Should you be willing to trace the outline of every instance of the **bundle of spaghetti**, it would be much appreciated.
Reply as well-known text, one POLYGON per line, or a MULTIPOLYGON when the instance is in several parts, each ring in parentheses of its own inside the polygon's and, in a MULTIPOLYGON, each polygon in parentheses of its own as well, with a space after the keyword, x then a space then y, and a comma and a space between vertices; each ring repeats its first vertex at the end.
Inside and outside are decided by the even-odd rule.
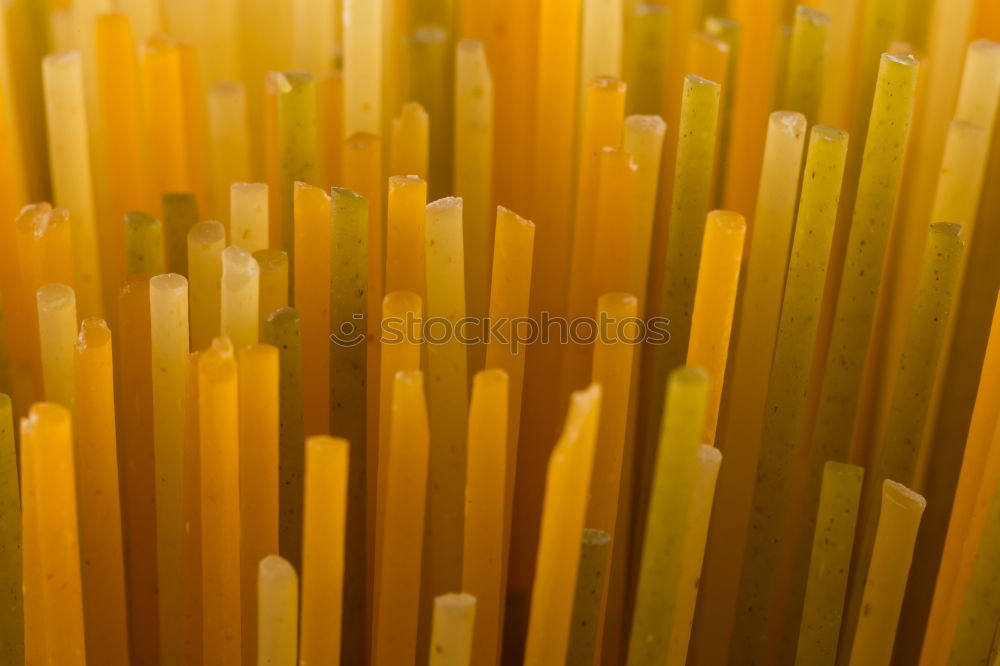
POLYGON ((0 663, 106 665, 585 666, 926 666, 1000 663, 1000 167, 1000 4, 990 0, 249 0, 7 0, 0 9, 0 663))

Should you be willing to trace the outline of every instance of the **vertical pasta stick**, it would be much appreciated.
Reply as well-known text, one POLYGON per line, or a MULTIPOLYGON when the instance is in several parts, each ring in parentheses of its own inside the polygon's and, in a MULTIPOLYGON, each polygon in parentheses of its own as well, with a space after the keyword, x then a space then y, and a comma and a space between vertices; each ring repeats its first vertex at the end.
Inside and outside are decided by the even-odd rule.
MULTIPOLYGON (((290 265, 295 266, 295 236, 294 223, 296 183, 314 184, 317 180, 317 151, 316 92, 315 80, 310 73, 291 72, 276 75, 277 103, 277 129, 278 187, 271 190, 270 196, 276 197, 279 203, 278 218, 271 217, 272 228, 276 223, 280 230, 281 248, 289 254, 290 265)), ((294 291, 294 272, 289 278, 294 291)))
MULTIPOLYGON (((728 43, 722 39, 702 32, 694 32, 691 37, 688 72, 720 85, 723 99, 727 95, 731 86, 731 76, 729 72, 729 66, 732 59, 731 49, 728 43)), ((715 145, 716 157, 714 167, 712 189, 710 200, 710 205, 715 208, 719 202, 719 186, 722 142, 717 140, 715 145)), ((726 127, 729 120, 724 108, 720 103, 719 118, 719 129, 726 127)))
MULTIPOLYGON (((212 217, 221 221, 229 228, 232 201, 231 188, 234 184, 247 182, 251 178, 250 161, 250 136, 247 126, 247 96, 242 84, 223 80, 211 87, 207 94, 207 109, 209 125, 209 156, 210 188, 212 217)), ((263 246, 268 244, 267 228, 265 227, 263 246)))
POLYGON ((164 272, 165 268, 164 236, 162 222, 147 213, 137 212, 126 213, 124 224, 125 235, 126 271, 128 275, 140 275, 153 276, 164 272))
POLYGON ((194 350, 206 349, 213 338, 217 336, 220 330, 221 302, 222 255, 225 245, 225 230, 221 222, 201 222, 193 226, 187 235, 188 251, 189 303, 190 313, 191 345, 194 350))
POLYGON ((200 419, 198 407, 198 371, 199 351, 187 356, 185 374, 183 463, 182 518, 187 529, 181 533, 180 619, 181 624, 180 651, 184 663, 201 660, 202 656, 202 581, 200 483, 200 419))
POLYGON ((368 248, 369 202, 361 196, 335 187, 332 191, 329 312, 330 350, 330 378, 329 413, 331 433, 355 443, 350 450, 345 546, 343 661, 354 663, 362 662, 365 650, 368 564, 367 524, 369 515, 374 517, 375 507, 368 503, 369 461, 374 459, 367 449, 368 428, 367 409, 377 410, 377 405, 369 406, 367 393, 372 375, 367 363, 368 347, 376 345, 364 337, 368 326, 368 248))
POLYGON ((388 457, 391 445, 392 402, 395 388, 395 378, 400 372, 412 373, 420 371, 421 323, 423 304, 419 296, 411 292, 392 292, 387 294, 380 309, 382 315, 380 341, 381 350, 378 443, 369 451, 367 480, 368 484, 367 501, 375 510, 375 521, 369 520, 369 552, 374 554, 375 560, 369 564, 377 564, 377 559, 382 550, 382 526, 385 516, 385 498, 388 468, 388 457))
POLYGON ((720 114, 724 121, 720 124, 717 155, 719 160, 716 168, 717 188, 723 194, 726 190, 730 150, 730 142, 731 132, 735 122, 733 111, 736 94, 736 82, 738 81, 739 73, 743 26, 734 20, 717 16, 710 16, 705 19, 705 32, 727 44, 729 60, 727 70, 729 85, 723 87, 720 114))
POLYGON ((187 193, 169 193, 164 195, 162 204, 164 213, 163 217, 164 239, 166 251, 167 270, 188 277, 188 236, 190 229, 198 223, 198 213, 197 204, 193 194, 187 193))
POLYGON ((269 213, 270 227, 269 231, 270 247, 278 249, 284 249, 282 218, 281 198, 278 194, 281 188, 281 170, 279 148, 278 96, 280 73, 269 70, 264 79, 263 120, 263 169, 263 180, 267 183, 269 191, 269 213))
POLYGON ((852 74, 857 54, 856 46, 859 35, 857 28, 857 19, 864 4, 859 0, 822 0, 818 8, 830 16, 829 41, 829 51, 824 78, 827 88, 822 97, 819 117, 819 121, 825 124, 841 127, 851 127, 853 116, 851 85, 855 82, 852 74))
MULTIPOLYGON (((10 123, 2 112, 9 95, 0 90, 0 184, 0 210, 4 211, 7 223, 0 226, 0 297, 3 301, 3 309, 8 313, 18 310, 21 306, 20 264, 18 254, 17 219, 24 203, 24 185, 12 140, 10 123)), ((20 404, 20 395, 25 394, 28 370, 26 359, 32 346, 29 336, 30 320, 15 321, 8 317, 3 325, 7 347, 5 351, 11 385, 5 385, 4 392, 20 404)))
POLYGON ((268 247, 268 205, 269 194, 267 185, 263 183, 232 182, 227 188, 229 207, 229 237, 232 244, 240 247, 252 254, 268 247))
POLYGON ((810 558, 809 570, 795 659, 797 665, 833 666, 836 662, 837 648, 849 571, 864 470, 856 466, 830 461, 824 467, 823 485, 810 558))
POLYGON ((598 337, 595 347, 591 376, 593 382, 602 385, 603 397, 595 453, 595 467, 591 483, 591 501, 588 507, 586 524, 611 534, 617 533, 616 522, 621 485, 622 464, 627 438, 627 429, 635 342, 639 335, 637 324, 637 303, 633 296, 623 293, 607 293, 599 297, 596 314, 605 329, 598 337))
POLYGON ((407 102, 392 121, 390 171, 391 175, 415 175, 427 181, 429 168, 429 118, 422 105, 417 102, 407 102))
MULTIPOLYGON (((586 106, 579 138, 580 159, 577 180, 576 215, 570 269, 570 287, 568 293, 568 306, 571 313, 587 313, 593 308, 589 298, 593 295, 589 284, 589 264, 596 255, 599 193, 602 157, 606 148, 616 148, 620 146, 624 119, 625 83, 619 79, 603 76, 590 81, 587 87, 586 106)), ((629 198, 627 191, 624 198, 629 198)))
POLYGON ((234 347, 239 348, 256 343, 259 338, 259 267, 251 255, 237 246, 230 246, 221 252, 222 273, 221 277, 220 314, 220 333, 231 340, 234 347))
POLYGON ((368 302, 367 337, 370 342, 366 345, 367 381, 366 386, 367 414, 366 451, 377 451, 378 444, 380 380, 379 361, 380 346, 372 342, 378 339, 382 301, 385 294, 385 251, 386 243, 384 226, 386 203, 386 185, 383 174, 382 142, 376 134, 360 133, 351 136, 345 143, 343 149, 343 165, 344 187, 364 197, 369 203, 368 246, 368 281, 367 298, 368 302))
POLYGON ((203 595, 203 658, 206 663, 241 664, 241 588, 239 468, 238 373, 233 345, 227 337, 216 338, 199 359, 199 408, 200 438, 203 443, 213 442, 213 446, 203 446, 201 452, 201 488, 203 595))
POLYGON ((155 197, 165 193, 190 191, 192 184, 188 158, 189 143, 186 135, 181 52, 177 44, 165 36, 157 35, 149 38, 141 47, 141 75, 144 105, 146 112, 146 140, 149 152, 150 180, 155 197))
POLYGON ((280 376, 279 387, 279 553, 292 564, 301 566, 302 553, 304 456, 304 433, 302 399, 303 385, 302 376, 301 321, 298 311, 292 308, 285 307, 270 314, 265 322, 262 338, 264 342, 278 348, 280 376))
POLYGON ((72 287, 60 284, 47 284, 38 289, 36 297, 41 347, 41 361, 45 401, 61 405, 69 410, 73 410, 74 392, 74 346, 77 328, 77 309, 75 293, 72 287))
POLYGON ((43 84, 38 75, 38 64, 50 49, 61 51, 55 44, 58 10, 50 12, 52 30, 50 36, 44 7, 29 3, 15 3, 5 7, 3 13, 3 30, 4 50, 10 54, 0 72, 5 99, 4 112, 13 159, 24 166, 24 176, 19 178, 15 176, 14 187, 30 200, 38 200, 44 197, 49 183, 45 156, 46 128, 44 119, 37 113, 43 102, 43 84), (22 93, 14 95, 15 89, 22 93))
MULTIPOLYGON (((189 185, 203 210, 208 210, 205 122, 206 113, 205 94, 199 80, 199 64, 197 47, 188 41, 179 43, 183 97, 183 111, 184 131, 187 142, 187 161, 189 177, 189 185)), ((224 34, 220 39, 208 41, 205 46, 225 40, 224 34)))
POLYGON ((300 659, 302 663, 339 663, 341 652, 341 634, 345 547, 344 530, 348 499, 348 465, 350 444, 345 440, 324 436, 313 436, 306 439, 306 468, 303 561, 302 626, 300 659))
POLYGON ((566 665, 579 666, 594 664, 601 624, 602 602, 611 552, 611 536, 603 530, 584 528, 574 599, 572 621, 566 659, 566 665))
MULTIPOLYGON (((357 193, 367 199, 369 206, 369 218, 372 222, 369 226, 369 289, 368 293, 369 311, 377 322, 380 305, 385 294, 384 286, 385 276, 385 234, 384 225, 386 205, 386 185, 382 160, 383 144, 377 135, 359 133, 350 137, 344 144, 343 163, 344 188, 357 193)), ((373 324, 372 334, 377 330, 377 325, 373 324)), ((377 356, 369 358, 377 361, 377 356)))
POLYGON ((344 44, 344 91, 347 102, 345 114, 345 136, 351 136, 359 131, 377 135, 382 135, 382 96, 381 85, 383 70, 382 27, 382 3, 362 0, 343 0, 344 44))
POLYGON ((713 446, 715 441, 727 361, 747 223, 742 215, 728 211, 714 211, 708 215, 705 231, 691 326, 691 341, 688 348, 687 366, 705 369, 710 377, 710 390, 703 441, 713 446))
POLYGON ((257 566, 256 593, 260 601, 258 605, 259 611, 256 620, 258 640, 256 650, 260 663, 269 664, 294 664, 297 658, 298 618, 298 578, 295 571, 287 561, 276 555, 269 555, 261 560, 257 566))
MULTIPOLYGON (((526 354, 525 343, 513 337, 522 333, 516 322, 521 321, 528 315, 535 231, 533 223, 502 207, 498 207, 494 247, 489 317, 492 325, 499 326, 498 336, 491 336, 487 343, 486 368, 505 370, 509 379, 510 395, 508 405, 508 438, 505 474, 504 549, 502 554, 503 580, 507 579, 509 560, 515 483, 516 463, 519 457, 519 445, 522 398, 524 391, 526 354)), ((488 612, 485 606, 481 606, 484 613, 488 612)))
MULTIPOLYGON (((635 215, 631 244, 630 273, 628 291, 638 299, 639 312, 645 313, 647 309, 647 288, 651 256, 650 247, 653 236, 656 207, 656 194, 660 171, 663 139, 666 129, 663 119, 657 116, 630 115, 625 120, 622 143, 622 149, 632 157, 637 169, 636 180, 635 215)), ((634 85, 629 97, 635 97, 634 85)))
MULTIPOLYGON (((21 475, 20 482, 22 557, 20 562, 22 575, 21 587, 23 603, 23 643, 25 660, 44 662, 46 658, 47 631, 43 600, 43 567, 41 561, 41 537, 37 504, 38 493, 35 481, 33 453, 30 432, 23 432, 24 420, 22 416, 20 438, 21 475)), ((11 433, 11 447, 15 439, 11 433)))
POLYGON ((328 291, 330 287, 331 199, 325 190, 297 181, 294 186, 294 251, 290 259, 294 269, 294 302, 302 318, 302 337, 305 427, 307 436, 329 432, 330 350, 329 338, 330 302, 328 291))
MULTIPOLYGON (((601 76, 589 82, 586 90, 585 105, 578 142, 580 155, 577 179, 576 205, 570 262, 569 287, 567 293, 567 313, 570 318, 586 317, 593 311, 597 292, 590 264, 597 258, 598 242, 598 206, 602 157, 605 147, 616 148, 620 146, 624 116, 626 86, 624 82, 613 77, 601 76)), ((571 391, 583 387, 587 381, 586 373, 589 363, 588 346, 575 341, 564 353, 562 383, 557 404, 561 406, 571 391)), ((634 198, 634 184, 631 190, 622 191, 623 198, 634 198)), ((609 287, 606 291, 622 290, 627 286, 623 284, 609 287)), ((626 245, 631 236, 626 232, 623 236, 626 245)), ((614 262, 610 262, 613 267, 621 267, 614 262)), ((635 171, 631 172, 633 184, 635 171)), ((625 219, 631 221, 628 214, 625 219)))
POLYGON ((824 76, 827 54, 827 41, 830 30, 830 17, 823 12, 799 5, 796 11, 788 62, 787 79, 782 100, 782 107, 802 114, 813 123, 817 120, 825 82, 824 76))
POLYGON ((310 71, 317 76, 329 70, 338 55, 336 47, 338 38, 337 34, 341 19, 340 12, 341 2, 333 0, 321 0, 321 2, 310 2, 306 0, 295 0, 292 4, 292 15, 294 35, 293 44, 294 67, 310 71))
POLYGON ((662 46, 669 41, 671 16, 668 8, 655 2, 634 2, 632 13, 628 18, 630 35, 625 45, 623 71, 630 88, 627 104, 628 114, 662 115, 668 51, 662 46))
MULTIPOLYGON (((850 649, 849 666, 878 666, 890 663, 900 609, 912 558, 913 547, 922 514, 926 504, 924 498, 901 484, 886 479, 883 485, 879 524, 870 566, 866 573, 866 581, 862 604, 866 611, 860 618, 850 649)), ((848 637, 842 635, 842 644, 848 637)))
POLYGON ((711 381, 704 371, 694 368, 679 368, 670 374, 655 469, 636 595, 635 607, 628 649, 628 666, 665 663, 670 650, 672 629, 677 613, 685 549, 678 547, 687 533, 697 474, 699 441, 702 437, 711 381))
POLYGON ((497 97, 526 100, 524 104, 514 105, 495 117, 495 189, 498 202, 503 202, 526 212, 531 204, 531 188, 535 86, 537 74, 537 57, 539 24, 538 15, 539 3, 529 0, 516 0, 503 6, 494 5, 490 18, 490 33, 485 37, 478 37, 486 47, 497 97))
POLYGON ((376 666, 387 666, 414 661, 416 657, 422 543, 424 532, 424 516, 428 463, 429 442, 422 372, 398 372, 394 378, 391 441, 386 455, 380 457, 380 463, 387 467, 384 500, 384 539, 377 552, 372 663, 376 666))
POLYGON ((477 604, 472 659, 475 664, 497 664, 500 653, 500 640, 505 599, 504 580, 504 554, 506 550, 507 508, 510 499, 508 495, 508 433, 509 387, 508 374, 499 368, 480 372, 475 375, 470 407, 467 452, 461 588, 476 598, 477 604))
POLYGON ((607 76, 620 77, 622 68, 624 21, 623 0, 583 0, 582 7, 579 79, 580 101, 584 102, 582 93, 593 78, 599 76, 607 76))
MULTIPOLYGON (((467 311, 471 317, 482 319, 488 314, 490 273, 495 215, 493 205, 493 85, 483 46, 480 42, 464 41, 458 43, 456 65, 454 163, 454 193, 463 199, 464 235, 466 263, 465 272, 467 311)), ((481 345, 470 347, 471 368, 479 368, 483 363, 486 348, 481 345)))
POLYGON ((47 662, 73 666, 86 664, 81 575, 71 414, 65 407, 51 403, 39 403, 32 406, 27 417, 21 423, 21 436, 25 446, 24 456, 30 460, 25 468, 33 475, 32 483, 36 490, 34 506, 29 508, 37 522, 38 542, 42 576, 39 582, 44 623, 52 631, 46 635, 45 658, 47 662))
POLYGON ((417 176, 392 176, 389 180, 389 195, 388 220, 386 229, 385 276, 385 292, 410 291, 422 297, 426 291, 425 262, 425 241, 427 184, 417 176))
POLYGON ((179 607, 180 619, 180 643, 178 649, 184 663, 201 660, 203 647, 202 640, 202 577, 201 544, 200 473, 200 419, 198 407, 198 368, 199 352, 193 352, 185 360, 185 376, 184 380, 182 469, 183 481, 181 501, 181 511, 183 523, 187 528, 181 534, 179 607))
POLYGON ((726 207, 737 210, 753 210, 759 175, 758 170, 745 168, 745 164, 758 165, 764 147, 767 115, 772 110, 776 45, 782 38, 780 34, 780 0, 734 0, 728 17, 741 24, 739 55, 740 62, 734 87, 733 116, 729 153, 739 159, 728 159, 725 178, 726 188, 724 203, 726 207))
MULTIPOLYGON (((102 161, 107 172, 106 179, 109 197, 108 218, 116 223, 99 225, 102 266, 105 272, 104 287, 104 301, 110 304, 124 275, 124 243, 120 221, 127 212, 135 210, 152 210, 154 202, 149 188, 143 130, 135 43, 129 17, 119 12, 98 16, 95 26, 96 62, 101 131, 105 155, 102 161)), ((139 28, 133 13, 132 24, 139 28)), ((151 34, 139 31, 141 38, 151 34)))
POLYGON ((319 112, 317 123, 317 138, 319 143, 318 164, 319 182, 324 187, 342 185, 344 181, 343 170, 344 124, 344 85, 343 74, 339 71, 322 73, 317 80, 317 100, 319 112))
MULTIPOLYGON (((242 34, 239 47, 242 58, 243 80, 247 94, 251 136, 266 136, 269 132, 268 125, 273 118, 268 117, 273 109, 268 109, 270 92, 267 82, 262 90, 261 82, 271 77, 271 73, 284 70, 292 67, 292 52, 290 40, 293 33, 291 3, 274 4, 265 0, 244 0, 238 17, 242 34)), ((256 142, 251 146, 253 165, 253 178, 258 181, 264 179, 268 147, 256 142)))
POLYGON ((428 513, 424 541, 424 566, 421 599, 421 611, 430 612, 435 597, 458 588, 461 582, 464 491, 466 486, 466 447, 468 424, 468 352, 461 327, 467 311, 464 279, 463 200, 450 197, 427 204, 425 240, 426 270, 426 316, 428 322, 436 321, 439 325, 423 327, 425 365, 428 383, 427 390, 428 416, 431 440, 428 475, 428 513))
POLYGON ((683 544, 684 550, 677 605, 671 630, 669 664, 682 665, 686 663, 697 594, 699 589, 707 536, 715 492, 715 486, 723 455, 713 446, 702 444, 698 450, 697 469, 688 525, 683 544))
POLYGON ((434 610, 429 661, 430 666, 467 666, 471 663, 470 659, 472 649, 474 620, 477 609, 477 601, 474 596, 467 594, 452 594, 439 595, 434 601, 434 610))
MULTIPOLYGON (((0 551, 0 585, 3 592, 3 629, 0 633, 0 656, 17 663, 25 659, 25 639, 37 630, 37 626, 25 634, 25 613, 23 583, 23 559, 25 555, 22 539, 22 485, 18 477, 17 454, 15 447, 12 402, 9 396, 0 393, 0 507, 4 507, 0 515, 0 537, 7 543, 16 545, 0 551)), ((118 587, 120 610, 124 612, 124 586, 121 582, 118 587)), ((115 458, 107 450, 107 440, 104 444, 104 462, 114 462, 115 458)), ((87 475, 81 481, 81 494, 85 493, 86 484, 94 477, 87 475)), ((121 567, 121 540, 118 536, 118 566, 121 567)), ((109 621, 113 618, 115 608, 110 606, 107 613, 109 621)), ((109 569, 114 566, 114 557, 108 557, 109 569)), ((125 617, 121 616, 119 626, 124 627, 125 617)), ((84 528, 81 532, 81 540, 88 531, 84 528)), ((89 516, 82 516, 81 523, 85 523, 89 516)), ((38 621, 28 616, 28 622, 38 621)), ((88 548, 81 542, 81 550, 88 548)), ((114 596, 113 590, 108 596, 114 596)))
MULTIPOLYGON (((381 112, 377 119, 380 135, 387 136, 389 121, 393 113, 401 107, 404 101, 411 98, 407 89, 408 65, 406 47, 407 32, 416 25, 431 22, 435 22, 435 18, 418 17, 416 3, 382 3, 379 34, 381 52, 380 101, 381 112)), ((442 2, 442 7, 450 7, 454 4, 449 0, 446 4, 442 2)))
POLYGON ((772 76, 774 80, 773 96, 775 105, 784 99, 787 80, 787 73, 790 68, 790 54, 793 36, 793 27, 786 25, 781 25, 778 30, 776 52, 774 59, 772 76))
POLYGON ((449 32, 450 26, 436 23, 418 23, 412 33, 405 38, 407 67, 405 73, 408 89, 408 98, 419 102, 428 112, 430 145, 436 148, 429 153, 429 171, 427 180, 431 199, 447 196, 453 189, 452 179, 454 102, 453 95, 453 72, 455 57, 449 32))
POLYGON ((263 344, 252 344, 238 350, 238 402, 240 447, 239 468, 241 488, 252 488, 253 492, 240 492, 241 605, 244 660, 259 661, 257 651, 260 637, 257 633, 260 601, 255 595, 258 565, 266 557, 278 552, 279 492, 279 419, 280 415, 279 378, 279 352, 274 346, 263 344))
POLYGON ((259 330, 264 331, 264 323, 270 314, 288 305, 288 256, 283 250, 263 249, 253 253, 253 258, 257 261, 260 271, 259 300, 259 330))
MULTIPOLYGON (((118 465, 116 445, 111 332, 102 319, 88 318, 83 321, 75 348, 75 459, 79 497, 78 518, 88 658, 92 663, 128 664, 128 644, 125 575, 120 512, 118 465)), ((12 435, 8 412, 7 423, 1 426, 8 435, 12 435)), ((0 423, 4 423, 2 404, 0 399, 0 423)))
POLYGON ((80 53, 72 52, 47 56, 43 62, 50 167, 56 204, 71 211, 73 223, 73 250, 76 279, 74 287, 80 292, 80 306, 83 316, 99 316, 104 312, 101 276, 101 262, 91 170, 91 155, 80 53))
POLYGON ((586 288, 588 302, 596 303, 600 295, 608 292, 628 290, 630 283, 629 261, 631 257, 633 236, 632 229, 636 215, 637 167, 630 155, 622 149, 604 147, 600 152, 598 159, 598 178, 594 235, 592 251, 589 261, 593 266, 586 288))
POLYGON ((524 662, 526 666, 540 666, 544 664, 563 663, 566 657, 571 627, 573 598, 579 562, 587 496, 593 463, 596 431, 598 424, 602 391, 600 386, 592 385, 585 390, 572 394, 564 431, 550 458, 536 572, 531 599, 530 621, 524 662))
POLYGON ((161 659, 166 663, 176 663, 180 660, 181 612, 181 537, 184 527, 182 498, 183 486, 185 407, 185 386, 189 349, 188 284, 184 277, 176 274, 164 274, 153 277, 149 283, 153 404, 153 444, 156 475, 157 543, 157 558, 161 659))
MULTIPOLYGON (((667 273, 661 295, 652 295, 659 300, 655 312, 670 319, 670 343, 656 348, 652 386, 648 401, 648 421, 645 425, 645 460, 651 460, 652 444, 659 429, 659 406, 663 401, 668 373, 682 364, 687 353, 698 268, 711 188, 720 93, 720 84, 689 75, 685 78, 675 175, 665 263, 667 273)), ((654 239, 654 253, 658 246, 654 239)), ((654 276, 651 285, 657 284, 654 276)))
POLYGON ((154 663, 159 657, 157 562, 154 433, 152 406, 153 400, 151 350, 151 317, 149 276, 132 276, 119 288, 119 328, 130 333, 120 338, 116 382, 129 388, 116 405, 116 417, 122 474, 123 538, 129 546, 125 549, 127 584, 129 603, 130 662, 154 663))
POLYGON ((11 372, 10 351, 8 342, 6 329, 3 324, 3 313, 2 303, 0 303, 0 392, 8 396, 14 394, 14 376, 11 372))

